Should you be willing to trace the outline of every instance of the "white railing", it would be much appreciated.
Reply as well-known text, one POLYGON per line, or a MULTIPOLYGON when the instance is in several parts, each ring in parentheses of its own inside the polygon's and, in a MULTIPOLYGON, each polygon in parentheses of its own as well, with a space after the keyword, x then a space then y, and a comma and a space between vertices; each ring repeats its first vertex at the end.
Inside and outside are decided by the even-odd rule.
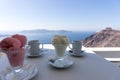
POLYGON ((120 47, 99 47, 95 48, 97 47, 93 47, 91 48, 86 48, 87 50, 91 50, 95 52, 97 54, 105 58, 105 59, 114 63, 118 63, 120 66, 120 47))

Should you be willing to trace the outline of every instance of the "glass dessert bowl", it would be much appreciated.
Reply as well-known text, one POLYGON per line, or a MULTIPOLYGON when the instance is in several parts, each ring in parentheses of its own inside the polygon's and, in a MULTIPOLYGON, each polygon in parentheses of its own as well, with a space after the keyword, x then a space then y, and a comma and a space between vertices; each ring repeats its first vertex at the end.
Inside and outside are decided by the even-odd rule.
POLYGON ((66 49, 69 44, 68 38, 65 36, 55 35, 52 40, 52 45, 54 46, 56 54, 58 60, 63 60, 64 58, 65 53, 66 49))
POLYGON ((11 36, 13 37, 8 37, 4 39, 0 42, 0 51, 4 52, 7 56, 8 60, 10 64, 11 70, 11 72, 6 75, 5 80, 21 80, 25 78, 28 74, 28 72, 22 68, 24 63, 24 61, 25 53, 28 52, 29 48, 30 48, 29 45, 25 45, 27 41, 25 40, 27 40, 25 36, 24 35, 20 35, 16 34, 16 35, 11 36))

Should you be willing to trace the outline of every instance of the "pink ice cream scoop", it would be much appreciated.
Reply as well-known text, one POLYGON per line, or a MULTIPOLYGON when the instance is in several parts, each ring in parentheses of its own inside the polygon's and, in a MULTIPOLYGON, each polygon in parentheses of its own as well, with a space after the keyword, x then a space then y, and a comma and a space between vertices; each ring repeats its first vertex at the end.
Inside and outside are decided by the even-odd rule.
POLYGON ((27 43, 27 39, 26 36, 18 34, 16 34, 11 37, 18 39, 19 41, 20 39, 21 45, 20 47, 26 46, 24 45, 27 43))
POLYGON ((0 48, 6 50, 8 50, 12 48, 15 49, 20 48, 21 44, 20 40, 16 39, 17 38, 8 37, 4 39, 0 42, 0 48))

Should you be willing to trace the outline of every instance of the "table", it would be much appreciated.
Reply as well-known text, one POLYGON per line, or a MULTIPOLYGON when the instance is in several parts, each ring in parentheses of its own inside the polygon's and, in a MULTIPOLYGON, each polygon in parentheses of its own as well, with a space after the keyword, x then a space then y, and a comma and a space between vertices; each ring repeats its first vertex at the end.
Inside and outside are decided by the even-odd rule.
MULTIPOLYGON (((25 57, 25 61, 28 63, 33 64, 39 64, 39 70, 38 74, 31 80, 120 80, 120 68, 110 62, 106 60, 100 56, 94 53, 89 51, 85 51, 85 56, 83 57, 73 57, 69 55, 68 54, 68 58, 74 61, 74 65, 68 68, 64 69, 58 69, 54 68, 49 65, 48 64, 48 59, 50 56, 54 56, 55 54, 55 53, 54 49, 50 49, 47 51, 45 51, 43 56, 35 58, 31 58, 25 57)), ((1 66, 0 66, 1 69, 3 67, 1 66)), ((68 53, 67 51, 66 53, 68 53)))

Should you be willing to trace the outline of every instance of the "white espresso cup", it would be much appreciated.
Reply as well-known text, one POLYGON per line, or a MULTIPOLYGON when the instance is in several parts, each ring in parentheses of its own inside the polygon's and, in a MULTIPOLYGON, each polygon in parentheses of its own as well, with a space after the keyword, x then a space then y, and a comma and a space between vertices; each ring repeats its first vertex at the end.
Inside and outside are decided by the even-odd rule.
POLYGON ((43 44, 41 42, 40 44, 38 40, 32 40, 28 42, 29 47, 30 45, 30 50, 29 51, 30 55, 39 55, 41 51, 42 48, 43 50, 43 44), (40 46, 40 45, 42 45, 41 49, 40 46))
POLYGON ((74 54, 78 54, 78 56, 81 52, 82 46, 82 42, 80 41, 73 41, 72 43, 72 47, 69 46, 69 47, 73 52, 74 54))

